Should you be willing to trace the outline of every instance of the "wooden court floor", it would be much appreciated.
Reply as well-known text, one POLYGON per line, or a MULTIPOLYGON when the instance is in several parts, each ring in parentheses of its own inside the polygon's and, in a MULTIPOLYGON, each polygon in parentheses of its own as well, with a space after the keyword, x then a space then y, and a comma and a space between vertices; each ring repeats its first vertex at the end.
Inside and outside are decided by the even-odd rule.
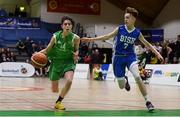
MULTIPOLYGON (((143 98, 140 93, 135 83, 131 83, 131 91, 129 92, 122 90, 118 88, 117 82, 111 81, 95 81, 84 79, 79 79, 77 78, 73 80, 72 88, 66 97, 63 102, 67 110, 71 111, 78 110, 108 110, 106 111, 113 110, 146 110, 145 103, 143 98)), ((0 111, 9 111, 18 110, 22 111, 26 110, 43 111, 43 110, 54 111, 54 104, 59 94, 52 93, 50 89, 51 85, 50 81, 46 78, 18 78, 10 77, 12 78, 4 77, 0 77, 0 111)), ((150 97, 156 109, 180 109, 180 86, 163 86, 148 84, 150 85, 146 85, 150 97)), ((60 80, 60 88, 63 84, 64 80, 60 80)))

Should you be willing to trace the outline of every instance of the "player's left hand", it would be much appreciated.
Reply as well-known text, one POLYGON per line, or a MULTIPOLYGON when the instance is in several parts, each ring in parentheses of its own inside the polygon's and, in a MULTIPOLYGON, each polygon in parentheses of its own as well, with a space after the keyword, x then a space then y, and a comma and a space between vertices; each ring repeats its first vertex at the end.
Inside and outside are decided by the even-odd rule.
POLYGON ((77 51, 73 53, 74 55, 74 62, 77 63, 79 58, 78 54, 80 53, 77 51))

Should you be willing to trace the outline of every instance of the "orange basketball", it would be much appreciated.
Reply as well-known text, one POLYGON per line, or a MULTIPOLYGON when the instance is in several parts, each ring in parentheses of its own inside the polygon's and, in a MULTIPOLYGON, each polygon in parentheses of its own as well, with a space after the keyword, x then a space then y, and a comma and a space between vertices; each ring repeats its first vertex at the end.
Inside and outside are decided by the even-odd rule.
POLYGON ((48 60, 45 54, 44 54, 40 52, 33 54, 31 58, 31 62, 34 67, 37 68, 41 68, 45 67, 48 61, 48 60))

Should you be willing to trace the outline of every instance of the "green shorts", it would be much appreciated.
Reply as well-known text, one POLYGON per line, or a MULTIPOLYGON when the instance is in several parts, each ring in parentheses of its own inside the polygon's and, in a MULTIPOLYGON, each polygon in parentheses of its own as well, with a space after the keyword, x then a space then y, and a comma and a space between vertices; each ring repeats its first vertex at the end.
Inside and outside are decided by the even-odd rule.
POLYGON ((49 74, 48 75, 50 80, 53 81, 59 80, 59 79, 64 77, 64 74, 68 71, 74 71, 76 66, 76 64, 74 64, 74 61, 68 61, 64 62, 60 61, 53 61, 55 62, 51 62, 49 70, 49 74))

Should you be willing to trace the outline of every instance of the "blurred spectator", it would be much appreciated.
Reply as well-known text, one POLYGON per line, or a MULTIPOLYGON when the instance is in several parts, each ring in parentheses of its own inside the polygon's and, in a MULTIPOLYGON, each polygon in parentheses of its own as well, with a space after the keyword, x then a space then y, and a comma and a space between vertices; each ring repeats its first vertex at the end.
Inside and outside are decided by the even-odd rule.
POLYGON ((146 59, 146 64, 150 64, 151 63, 151 59, 152 53, 149 48, 146 48, 146 50, 144 54, 144 55, 146 59))
POLYGON ((22 54, 20 53, 25 51, 25 45, 23 41, 22 40, 18 40, 17 44, 16 42, 16 47, 18 51, 19 55, 20 55, 22 54))
POLYGON ((40 50, 36 43, 32 43, 32 54, 31 55, 36 52, 40 51, 40 50))
POLYGON ((169 55, 168 61, 170 62, 168 63, 176 63, 176 58, 175 60, 176 54, 176 43, 172 42, 170 44, 169 42, 169 46, 172 50, 169 55))
POLYGON ((32 40, 28 37, 27 36, 24 44, 25 44, 26 51, 29 57, 31 57, 32 53, 32 40))
POLYGON ((158 59, 154 53, 151 53, 151 59, 150 64, 157 64, 158 63, 158 59))
POLYGON ((153 46, 160 54, 162 50, 162 47, 161 47, 159 42, 156 42, 154 46, 153 46))
POLYGON ((180 38, 179 36, 176 42, 176 59, 177 63, 180 63, 180 38))
POLYGON ((95 64, 100 63, 99 58, 99 51, 96 47, 96 49, 92 50, 91 59, 91 63, 97 63, 95 64))
POLYGON ((0 48, 0 63, 3 61, 2 56, 2 48, 0 48))
POLYGON ((0 17, 7 17, 8 15, 6 11, 4 9, 0 8, 0 17))
POLYGON ((164 63, 166 64, 170 61, 168 61, 169 55, 172 50, 168 45, 168 43, 169 42, 165 41, 162 46, 162 50, 161 54, 164 59, 164 63))
POLYGON ((91 63, 91 55, 87 53, 84 58, 84 63, 91 63))
POLYGON ((12 62, 16 62, 16 57, 12 51, 10 54, 10 61, 12 62))
POLYGON ((103 79, 103 74, 102 73, 100 64, 96 64, 98 65, 94 65, 93 70, 93 76, 94 80, 98 80, 102 81, 103 79))
POLYGON ((8 62, 8 61, 7 57, 5 53, 2 53, 2 62, 8 62))

